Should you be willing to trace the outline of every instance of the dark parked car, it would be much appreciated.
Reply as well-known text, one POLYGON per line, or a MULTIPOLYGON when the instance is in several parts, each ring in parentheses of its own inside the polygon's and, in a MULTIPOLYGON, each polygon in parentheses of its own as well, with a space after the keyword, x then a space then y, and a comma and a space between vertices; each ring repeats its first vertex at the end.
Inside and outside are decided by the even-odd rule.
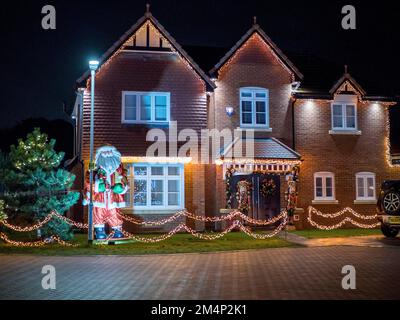
POLYGON ((381 229, 383 233, 386 237, 396 237, 399 232, 400 228, 400 180, 388 180, 383 182, 380 193, 378 201, 378 211, 379 213, 378 218, 381 222, 381 229))

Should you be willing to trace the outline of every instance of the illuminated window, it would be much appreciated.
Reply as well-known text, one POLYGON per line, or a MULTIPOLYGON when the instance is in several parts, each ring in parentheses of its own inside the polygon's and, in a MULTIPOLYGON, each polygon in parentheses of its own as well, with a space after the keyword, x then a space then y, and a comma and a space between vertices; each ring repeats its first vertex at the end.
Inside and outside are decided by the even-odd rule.
POLYGON ((126 202, 128 207, 141 210, 164 209, 172 209, 176 210, 184 208, 184 168, 182 164, 170 164, 166 165, 152 164, 137 164, 135 163, 126 165, 128 172, 128 177, 130 184, 130 190, 125 197, 126 202))
POLYGON ((240 88, 240 123, 242 127, 264 127, 269 128, 269 92, 267 89, 257 88, 240 88))
POLYGON ((352 104, 344 103, 333 103, 331 108, 332 118, 332 130, 357 130, 357 114, 356 105, 352 104))
POLYGON ((356 174, 356 200, 375 200, 376 198, 375 185, 375 174, 370 172, 361 172, 356 174))
POLYGON ((334 174, 330 172, 318 172, 314 174, 314 199, 317 200, 335 200, 335 191, 334 178, 334 174))
POLYGON ((170 93, 154 92, 134 92, 122 91, 122 123, 168 123, 170 116, 170 93))

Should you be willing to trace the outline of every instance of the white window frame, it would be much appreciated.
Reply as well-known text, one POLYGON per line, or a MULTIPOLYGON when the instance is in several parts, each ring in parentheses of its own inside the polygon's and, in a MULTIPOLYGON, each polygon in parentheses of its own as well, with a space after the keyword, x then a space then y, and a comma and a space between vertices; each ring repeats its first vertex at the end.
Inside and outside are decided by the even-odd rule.
POLYGON ((170 98, 171 94, 168 92, 152 92, 130 91, 122 91, 122 104, 121 123, 126 124, 168 124, 170 121, 170 98), (136 120, 127 120, 125 117, 125 100, 127 95, 136 95, 136 120), (155 120, 155 96, 162 96, 166 97, 166 120, 155 120), (140 120, 141 116, 140 97, 142 95, 147 95, 151 97, 151 120, 140 120))
POLYGON ((317 201, 321 200, 322 201, 334 201, 336 200, 335 195, 335 178, 334 173, 330 172, 318 172, 314 173, 314 200, 317 201), (326 180, 328 177, 332 179, 332 196, 328 197, 326 194, 326 180), (317 196, 317 188, 316 179, 318 178, 322 178, 322 196, 317 196))
POLYGON ((239 109, 240 115, 240 127, 255 128, 263 128, 270 129, 269 103, 269 90, 264 88, 250 87, 244 87, 240 89, 240 105, 239 109), (259 101, 265 102, 265 116, 266 120, 265 124, 256 124, 256 102, 259 101), (251 102, 252 124, 243 123, 242 114, 242 102, 245 101, 251 102), (262 93, 266 95, 265 99, 256 97, 256 93, 262 93), (242 93, 250 93, 252 97, 242 97, 242 93))
POLYGON ((358 121, 357 108, 357 104, 356 104, 352 102, 332 102, 331 105, 331 127, 333 131, 357 131, 358 129, 358 121), (335 105, 341 106, 342 110, 342 119, 343 127, 335 127, 334 124, 334 106, 337 106, 335 105), (348 127, 347 124, 347 118, 346 107, 348 106, 353 106, 355 111, 355 127, 348 127))
POLYGON ((146 163, 128 163, 124 165, 129 167, 128 177, 130 185, 129 197, 130 199, 128 208, 140 211, 163 210, 180 210, 185 208, 185 194, 184 171, 184 165, 175 163, 162 164, 146 163), (146 202, 147 202, 146 206, 135 206, 134 201, 134 180, 146 180, 146 202), (163 180, 163 201, 164 205, 160 206, 151 205, 151 180, 163 180), (179 181, 179 205, 168 205, 168 181, 172 180, 179 181), (134 172, 134 167, 146 167, 147 172, 146 176, 139 176, 135 177, 134 172), (163 167, 163 175, 158 176, 156 175, 151 175, 151 167, 163 167), (179 176, 168 176, 168 167, 179 167, 179 176))
POLYGON ((369 172, 358 172, 360 173, 356 173, 356 200, 365 201, 375 201, 376 199, 376 177, 375 173, 369 172), (368 193, 367 182, 368 178, 372 178, 373 180, 373 195, 372 197, 368 197, 368 193), (363 184, 364 196, 359 196, 359 181, 358 183, 359 178, 363 178, 363 184))

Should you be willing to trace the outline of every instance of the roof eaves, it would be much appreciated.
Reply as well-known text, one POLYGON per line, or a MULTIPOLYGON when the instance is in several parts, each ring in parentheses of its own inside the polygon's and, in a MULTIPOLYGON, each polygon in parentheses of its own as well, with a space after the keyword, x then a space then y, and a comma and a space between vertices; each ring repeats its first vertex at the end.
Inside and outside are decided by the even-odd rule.
POLYGON ((267 44, 271 47, 274 52, 278 57, 286 66, 290 70, 301 80, 305 77, 303 75, 288 58, 278 47, 266 34, 258 24, 254 24, 239 40, 219 61, 209 72, 213 76, 234 54, 256 31, 260 35, 267 44))
MULTIPOLYGON (((187 53, 183 49, 177 42, 166 30, 151 13, 148 12, 143 16, 130 28, 103 54, 99 60, 99 64, 100 66, 108 60, 129 38, 136 30, 146 22, 146 20, 150 20, 173 46, 177 52, 183 56, 193 68, 196 73, 203 79, 210 88, 215 89, 216 85, 209 77, 187 53)), ((88 69, 76 82, 78 87, 82 86, 83 82, 88 79, 90 75, 90 71, 88 69)))

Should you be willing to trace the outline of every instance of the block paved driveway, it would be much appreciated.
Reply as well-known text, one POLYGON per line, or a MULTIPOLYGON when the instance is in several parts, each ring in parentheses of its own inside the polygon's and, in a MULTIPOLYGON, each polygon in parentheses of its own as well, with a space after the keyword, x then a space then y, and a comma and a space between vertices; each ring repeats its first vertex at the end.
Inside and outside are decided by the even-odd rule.
POLYGON ((223 253, 188 254, 141 256, 40 257, 36 256, 0 256, 0 299, 373 299, 400 299, 400 247, 375 248, 367 247, 338 247, 287 248, 223 253), (341 270, 343 265, 355 265, 357 272, 357 291, 346 291, 341 288, 341 270), (41 267, 49 263, 57 269, 57 289, 52 291, 43 290, 41 286, 41 267))

